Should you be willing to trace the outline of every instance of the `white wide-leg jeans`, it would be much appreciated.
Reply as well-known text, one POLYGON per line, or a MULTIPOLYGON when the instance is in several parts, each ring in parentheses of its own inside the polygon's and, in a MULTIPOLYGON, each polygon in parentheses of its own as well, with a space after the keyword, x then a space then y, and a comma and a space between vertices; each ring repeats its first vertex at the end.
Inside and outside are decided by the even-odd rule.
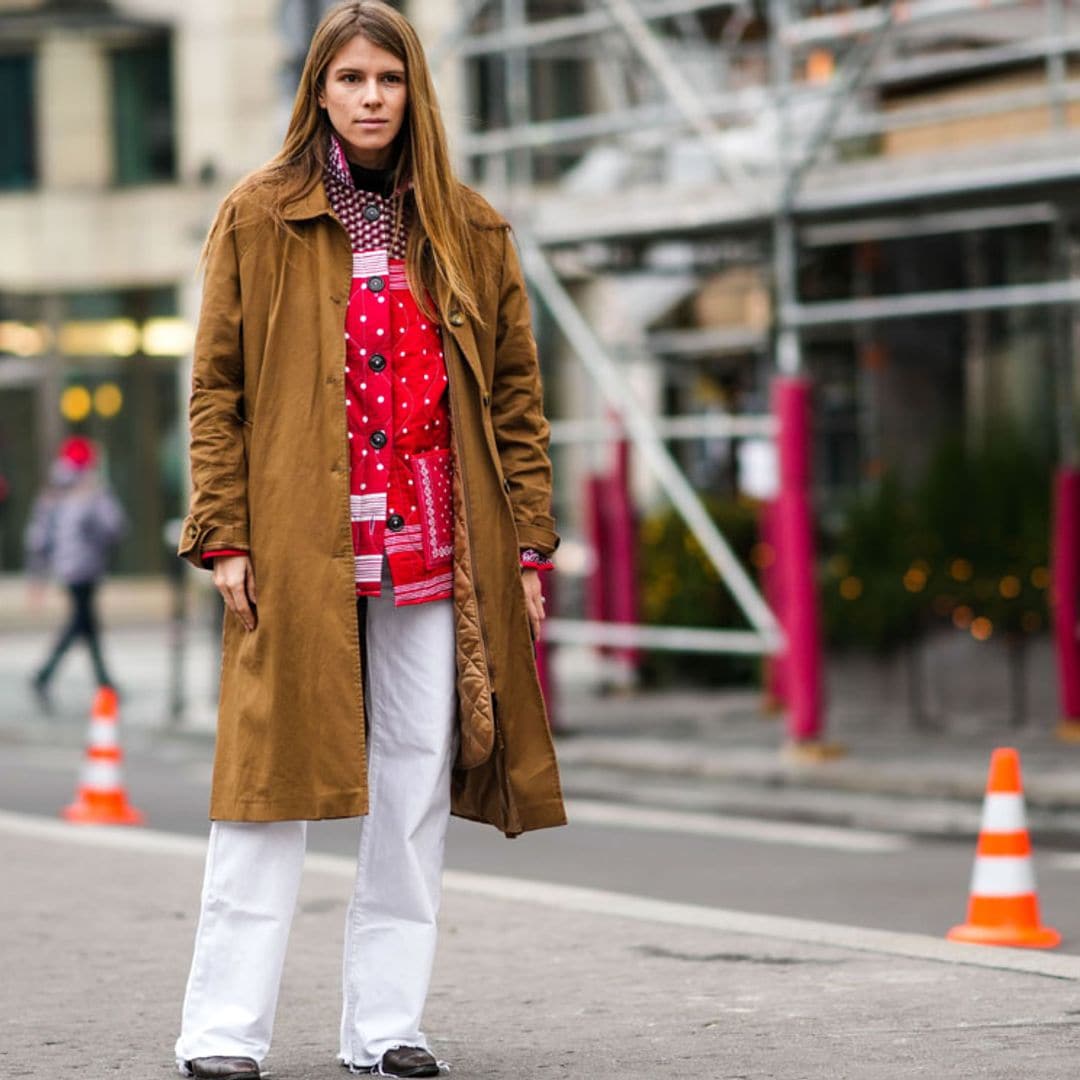
MULTIPOLYGON (((367 599, 365 691, 368 726, 369 814, 361 822, 356 878, 345 926, 340 1060, 359 1066, 375 1065, 385 1051, 397 1046, 427 1046, 420 1024, 434 960, 442 867, 450 806, 450 771, 456 748, 455 647, 451 600, 395 608, 387 581, 380 598, 367 599)), ((269 1050, 282 969, 299 888, 307 822, 244 823, 215 821, 211 827, 200 914, 176 1053, 178 1062, 215 1055, 250 1057, 261 1063, 269 1050)))

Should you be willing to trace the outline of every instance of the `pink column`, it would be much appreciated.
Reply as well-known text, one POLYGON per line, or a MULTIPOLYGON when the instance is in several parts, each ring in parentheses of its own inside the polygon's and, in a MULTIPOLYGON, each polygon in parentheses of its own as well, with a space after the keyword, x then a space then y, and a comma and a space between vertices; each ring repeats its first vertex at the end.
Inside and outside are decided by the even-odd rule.
MULTIPOLYGON (((545 700, 550 728, 556 732, 562 730, 556 695, 556 683, 551 672, 551 649, 545 642, 542 631, 540 639, 536 644, 536 661, 541 691, 545 700)), ((539 575, 541 582, 543 595, 545 599, 545 612, 548 617, 557 615, 556 600, 556 587, 553 572, 543 572, 539 575)))
MULTIPOLYGON (((603 557, 608 561, 606 579, 609 592, 608 611, 613 622, 633 624, 637 622, 639 613, 637 571, 637 530, 629 483, 629 443, 623 440, 615 448, 615 464, 611 475, 604 480, 604 509, 609 546, 603 557)), ((640 649, 628 648, 612 650, 626 665, 636 671, 641 663, 640 649)))
MULTIPOLYGON (((761 505, 759 513, 759 539, 767 553, 767 560, 761 568, 760 580, 764 598, 782 626, 786 623, 785 604, 777 539, 777 512, 775 500, 769 500, 761 505)), ((787 674, 785 655, 765 656, 763 664, 763 685, 766 710, 774 712, 786 709, 788 703, 787 674)))
MULTIPOLYGON (((586 482, 586 525, 595 560, 585 588, 585 608, 588 619, 606 622, 636 623, 638 619, 637 554, 636 520, 630 495, 628 470, 629 446, 625 440, 615 446, 614 460, 611 471, 602 475, 591 475, 586 482)), ((600 646, 603 655, 616 657, 635 672, 640 663, 640 649, 600 646)))
POLYGON ((1064 725, 1080 724, 1080 643, 1077 639, 1078 607, 1080 600, 1080 470, 1063 466, 1057 470, 1054 492, 1054 522, 1051 567, 1052 590, 1051 597, 1062 719, 1064 725))
POLYGON ((815 555, 809 491, 811 443, 810 430, 810 380, 793 377, 777 377, 773 384, 773 409, 779 424, 778 442, 780 482, 775 507, 778 568, 784 597, 783 627, 788 641, 785 659, 789 735, 794 742, 806 742, 819 739, 822 733, 822 648, 815 579, 815 555))

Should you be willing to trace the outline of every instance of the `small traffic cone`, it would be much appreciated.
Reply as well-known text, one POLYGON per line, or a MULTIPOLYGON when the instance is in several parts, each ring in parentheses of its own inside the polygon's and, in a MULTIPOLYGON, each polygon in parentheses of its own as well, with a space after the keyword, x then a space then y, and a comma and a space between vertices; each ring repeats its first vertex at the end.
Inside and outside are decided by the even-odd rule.
POLYGON ((67 821, 79 824, 142 824, 144 815, 129 804, 121 776, 122 752, 119 743, 117 725, 117 694, 111 687, 101 687, 97 692, 92 706, 87 749, 75 801, 61 812, 67 821))
POLYGON ((967 922, 950 930, 947 935, 950 940, 969 943, 1030 948, 1053 948, 1061 942, 1061 936, 1056 930, 1041 925, 1029 834, 1027 828, 1018 751, 1011 748, 998 748, 992 756, 971 886, 967 922))

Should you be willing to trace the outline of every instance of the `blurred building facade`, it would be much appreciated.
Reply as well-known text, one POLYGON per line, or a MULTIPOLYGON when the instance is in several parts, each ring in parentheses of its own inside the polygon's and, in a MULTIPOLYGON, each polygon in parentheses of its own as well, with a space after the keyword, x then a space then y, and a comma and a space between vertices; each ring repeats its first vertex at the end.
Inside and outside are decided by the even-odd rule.
MULTIPOLYGON (((221 197, 242 175, 271 158, 280 144, 311 32, 332 0, 0 0, 0 288, 0 572, 21 566, 21 536, 29 504, 64 433, 88 433, 102 444, 108 474, 135 524, 118 561, 121 571, 157 572, 171 559, 163 528, 180 512, 185 493, 186 409, 191 344, 199 297, 197 266, 202 241, 221 197)), ((453 5, 417 4, 412 14, 425 37, 439 36, 453 5)), ((454 72, 443 78, 448 120, 455 122, 454 72)))
MULTIPOLYGON (((508 2, 473 4, 456 47, 467 68, 469 129, 458 142, 471 176, 531 234, 657 417, 687 419, 762 411, 776 363, 811 374, 817 387, 817 485, 826 507, 892 468, 908 475, 921 468, 940 439, 959 431, 975 443, 1005 421, 1054 452, 1074 453, 1068 434, 1074 402, 1077 206, 1080 189, 1080 18, 1070 0, 912 0, 904 5, 839 0, 508 2)), ((737 458, 723 438, 678 442, 680 460, 700 491, 733 494, 738 488, 737 458)), ((557 414, 576 418, 602 416, 605 406, 567 357, 559 369, 557 414)), ((604 454, 568 444, 562 452, 575 473, 604 465, 604 454)), ((658 493, 643 482, 646 502, 658 493)))
POLYGON ((281 116, 282 14, 279 3, 149 0, 113 4, 101 0, 2 0, 0 8, 0 231, 4 239, 0 271, 0 468, 10 492, 0 518, 0 569, 18 567, 25 509, 62 434, 75 429, 101 442, 108 474, 134 521, 120 561, 123 570, 154 571, 166 564, 163 524, 179 511, 183 485, 185 360, 190 348, 199 246, 217 203, 229 184, 274 152, 281 116))
MULTIPOLYGON (((405 5, 429 48, 460 167, 537 244, 650 412, 692 426, 764 411, 775 357, 792 345, 818 388, 817 480, 826 505, 892 467, 915 469, 939 435, 959 428, 976 440, 1002 415, 1057 446, 1073 399, 1076 197, 1080 190, 1080 24, 1067 0, 909 0, 898 17, 893 5, 829 0, 634 0, 416 0, 405 5)), ((187 358, 197 299, 196 263, 204 232, 224 191, 277 149, 308 35, 328 0, 0 0, 0 470, 10 492, 0 508, 0 570, 17 566, 25 510, 54 445, 71 428, 102 440, 111 476, 136 524, 122 568, 152 572, 167 556, 160 530, 182 501, 187 358)), ((538 325, 553 415, 573 421, 604 418, 605 406, 540 302, 538 325)), ((567 437, 557 445, 562 517, 570 537, 585 533, 585 477, 612 467, 611 446, 567 437)), ((698 436, 670 444, 697 490, 729 496, 739 488, 738 456, 730 438, 698 436)), ((641 474, 634 486, 644 506, 660 494, 641 474)))

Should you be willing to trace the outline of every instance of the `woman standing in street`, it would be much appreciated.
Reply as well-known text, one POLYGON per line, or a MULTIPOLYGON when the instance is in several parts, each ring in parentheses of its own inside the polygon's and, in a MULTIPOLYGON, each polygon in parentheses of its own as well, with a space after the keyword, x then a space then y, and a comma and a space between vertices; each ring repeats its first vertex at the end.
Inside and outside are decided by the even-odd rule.
POLYGON ((339 1060, 355 1073, 434 1077, 440 1068, 419 1028, 433 961, 445 836, 450 813, 495 825, 508 835, 565 823, 561 791, 532 649, 544 615, 539 578, 558 543, 551 514, 548 436, 526 294, 508 226, 480 197, 454 180, 426 59, 411 24, 385 3, 361 0, 333 7, 314 33, 282 151, 227 197, 209 234, 190 412, 193 493, 179 554, 212 571, 227 606, 209 844, 200 919, 176 1052, 181 1071, 197 1077, 252 1080, 268 1050, 286 942, 297 896, 308 820, 361 815, 357 874, 346 922, 339 1060))

